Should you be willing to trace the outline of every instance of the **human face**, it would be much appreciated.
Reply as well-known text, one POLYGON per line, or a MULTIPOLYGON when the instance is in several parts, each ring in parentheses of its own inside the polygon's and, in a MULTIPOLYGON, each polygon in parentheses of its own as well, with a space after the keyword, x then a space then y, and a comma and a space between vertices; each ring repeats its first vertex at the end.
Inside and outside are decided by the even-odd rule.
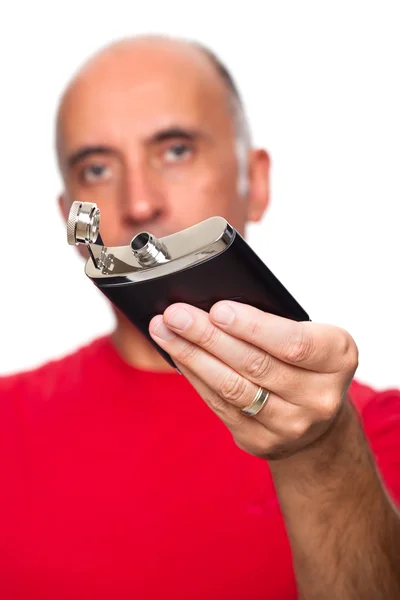
POLYGON ((62 146, 60 158, 65 182, 64 207, 66 212, 73 200, 96 203, 101 210, 101 232, 105 245, 112 246, 128 244, 134 235, 142 231, 147 231, 160 238, 216 215, 223 216, 239 230, 243 231, 246 218, 246 200, 237 195, 238 166, 235 148, 235 132, 228 102, 227 91, 214 69, 204 57, 165 50, 161 53, 143 49, 107 56, 86 72, 71 89, 60 116, 62 146))

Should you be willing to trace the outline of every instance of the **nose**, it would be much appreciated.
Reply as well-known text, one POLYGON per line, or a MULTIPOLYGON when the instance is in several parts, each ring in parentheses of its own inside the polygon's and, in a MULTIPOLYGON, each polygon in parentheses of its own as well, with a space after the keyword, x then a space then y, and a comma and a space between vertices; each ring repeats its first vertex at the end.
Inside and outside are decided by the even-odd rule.
POLYGON ((161 182, 157 180, 156 175, 150 172, 144 165, 139 166, 134 167, 126 170, 120 197, 121 201, 121 211, 123 219, 130 224, 140 224, 144 222, 152 221, 162 215, 165 209, 165 195, 162 188, 161 182))

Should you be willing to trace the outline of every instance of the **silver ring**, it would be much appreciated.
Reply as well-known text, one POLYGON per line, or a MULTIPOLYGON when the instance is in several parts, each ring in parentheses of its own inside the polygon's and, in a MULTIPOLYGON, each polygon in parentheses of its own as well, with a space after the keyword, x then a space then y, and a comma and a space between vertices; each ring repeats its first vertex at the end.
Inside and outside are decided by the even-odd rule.
POLYGON ((254 416, 258 414, 264 406, 269 398, 270 392, 261 387, 259 387, 255 397, 251 404, 244 408, 240 409, 243 413, 249 416, 254 416))

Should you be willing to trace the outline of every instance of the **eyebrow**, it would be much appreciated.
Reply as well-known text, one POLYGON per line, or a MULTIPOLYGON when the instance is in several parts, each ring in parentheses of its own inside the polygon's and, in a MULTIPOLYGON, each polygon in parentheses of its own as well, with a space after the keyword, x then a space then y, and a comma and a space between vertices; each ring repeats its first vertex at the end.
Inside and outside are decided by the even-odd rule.
MULTIPOLYGON (((205 137, 205 134, 195 129, 184 128, 179 126, 172 126, 165 129, 158 131, 145 140, 147 144, 159 143, 171 139, 178 138, 190 141, 194 141, 199 138, 205 137)), ((87 145, 79 148, 75 151, 71 153, 67 160, 69 168, 71 168, 85 158, 94 154, 99 154, 108 155, 116 152, 114 148, 103 145, 87 145)))
POLYGON ((166 141, 170 139, 176 138, 180 138, 185 139, 189 141, 193 141, 201 137, 204 137, 204 133, 200 131, 195 129, 185 128, 178 126, 172 126, 165 129, 159 131, 146 140, 150 143, 154 143, 166 141))

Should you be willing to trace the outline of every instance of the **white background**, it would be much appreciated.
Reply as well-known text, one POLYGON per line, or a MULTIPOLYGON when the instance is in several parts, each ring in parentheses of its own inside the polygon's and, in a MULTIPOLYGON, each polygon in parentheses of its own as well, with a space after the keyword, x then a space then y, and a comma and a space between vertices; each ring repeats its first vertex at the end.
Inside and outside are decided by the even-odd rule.
POLYGON ((53 150, 53 123, 58 98, 69 77, 87 56, 112 39, 139 33, 169 33, 196 39, 209 45, 230 67, 243 94, 255 141, 269 150, 272 158, 272 204, 262 223, 249 228, 247 240, 315 320, 348 328, 360 348, 360 363, 357 378, 377 388, 400 387, 399 345, 400 333, 399 253, 400 153, 400 46, 398 2, 315 1, 231 2, 118 1, 105 2, 8 2, 0 15, 1 105, 0 117, 1 201, 1 319, 0 374, 30 368, 60 356, 113 327, 109 307, 84 274, 83 263, 66 241, 65 227, 57 211, 56 196, 60 188, 53 150))

